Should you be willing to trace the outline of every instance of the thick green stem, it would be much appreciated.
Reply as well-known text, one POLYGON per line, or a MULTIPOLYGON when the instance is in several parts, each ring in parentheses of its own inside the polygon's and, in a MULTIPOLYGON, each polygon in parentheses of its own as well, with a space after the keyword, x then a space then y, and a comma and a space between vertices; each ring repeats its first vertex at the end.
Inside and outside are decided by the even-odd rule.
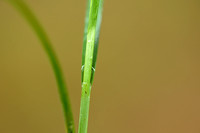
POLYGON ((64 113, 66 124, 66 128, 67 126, 68 133, 75 133, 75 128, 74 123, 71 106, 69 101, 69 97, 67 91, 67 89, 63 74, 62 73, 61 68, 59 64, 58 60, 50 42, 47 36, 37 19, 27 5, 21 0, 6 0, 8 1, 17 8, 20 13, 21 11, 21 13, 31 26, 40 40, 42 45, 44 49, 47 54, 53 69, 56 79, 60 96, 61 101, 63 106, 64 113))
MULTIPOLYGON (((85 49, 83 71, 82 80, 82 84, 81 103, 79 120, 79 128, 78 133, 87 133, 88 122, 89 112, 90 97, 91 89, 91 80, 93 68, 92 69, 93 62, 95 39, 95 37, 97 22, 99 8, 101 4, 102 0, 89 0, 90 5, 89 8, 89 17, 87 33, 87 40, 85 49)), ((87 25, 87 20, 86 21, 86 27, 87 25)), ((87 18, 87 16, 85 17, 87 18)))

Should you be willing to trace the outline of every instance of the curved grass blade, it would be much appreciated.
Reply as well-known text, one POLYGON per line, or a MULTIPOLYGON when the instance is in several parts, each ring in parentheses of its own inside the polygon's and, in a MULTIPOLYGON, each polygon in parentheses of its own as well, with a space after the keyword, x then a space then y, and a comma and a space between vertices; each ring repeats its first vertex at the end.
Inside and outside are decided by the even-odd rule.
POLYGON ((65 119, 66 123, 66 127, 68 131, 68 133, 75 133, 75 129, 73 117, 70 103, 66 85, 63 74, 62 73, 61 68, 59 64, 58 60, 50 42, 45 32, 41 26, 37 19, 27 5, 21 0, 6 0, 9 2, 21 13, 30 25, 35 32, 41 42, 42 45, 46 53, 47 54, 53 69, 56 79, 58 87, 58 89, 64 112, 65 119))
POLYGON ((83 49, 82 60, 82 88, 81 103, 79 121, 79 126, 78 133, 87 133, 88 122, 89 112, 90 96, 92 84, 93 82, 95 69, 96 65, 97 53, 98 49, 99 37, 101 23, 103 4, 103 0, 88 0, 88 4, 86 14, 85 24, 84 37, 83 49))

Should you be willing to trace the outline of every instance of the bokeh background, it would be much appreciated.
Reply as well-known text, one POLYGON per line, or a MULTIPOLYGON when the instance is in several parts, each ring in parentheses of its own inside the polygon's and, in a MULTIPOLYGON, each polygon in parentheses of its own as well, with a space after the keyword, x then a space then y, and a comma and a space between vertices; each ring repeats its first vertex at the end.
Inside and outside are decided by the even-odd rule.
MULTIPOLYGON (((88 133, 123 133, 127 132, 132 133, 200 133, 200 20, 200 4, 199 0, 127 0, 123 1, 119 0, 105 0, 103 19, 95 79, 92 91, 88 133)), ((52 70, 46 55, 43 50, 37 37, 27 23, 17 11, 4 0, 0 0, 0 5, 0 133, 64 133, 65 129, 62 111, 55 80, 52 70)), ((78 127, 79 111, 81 91, 81 62, 84 22, 86 4, 86 0, 79 1, 67 0, 25 0, 37 16, 48 34, 51 41, 56 51, 62 66, 68 86, 75 120, 76 128, 78 127)))

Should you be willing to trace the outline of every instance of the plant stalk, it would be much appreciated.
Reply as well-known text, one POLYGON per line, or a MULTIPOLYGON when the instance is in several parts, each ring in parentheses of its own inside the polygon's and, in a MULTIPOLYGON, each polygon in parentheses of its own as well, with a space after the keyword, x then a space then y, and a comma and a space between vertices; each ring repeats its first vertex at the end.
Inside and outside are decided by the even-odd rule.
MULTIPOLYGON (((97 23, 98 14, 99 10, 102 0, 89 0, 88 3, 90 4, 89 7, 89 20, 87 24, 87 20, 86 21, 86 27, 88 26, 87 32, 87 36, 86 45, 84 48, 85 52, 84 57, 84 65, 82 74, 82 85, 81 100, 80 111, 79 122, 79 126, 78 133, 87 133, 88 122, 89 114, 89 110, 90 98, 92 83, 92 79, 91 79, 93 74, 92 71, 94 71, 92 65, 93 65, 94 51, 95 42, 95 38, 97 23)), ((88 19, 87 18, 88 12, 86 14, 86 19, 88 19)))

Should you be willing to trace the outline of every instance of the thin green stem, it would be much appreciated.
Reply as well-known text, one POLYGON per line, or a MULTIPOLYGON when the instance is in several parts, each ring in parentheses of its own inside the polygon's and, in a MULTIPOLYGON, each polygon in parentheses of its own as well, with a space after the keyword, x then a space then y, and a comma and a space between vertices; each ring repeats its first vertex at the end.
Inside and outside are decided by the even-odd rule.
POLYGON ((83 69, 82 76, 82 84, 81 103, 79 121, 79 128, 78 133, 87 133, 88 121, 89 116, 89 112, 90 96, 93 78, 92 77, 94 73, 94 71, 92 67, 93 65, 93 63, 95 63, 96 66, 96 59, 95 60, 95 62, 92 60, 97 57, 93 55, 96 55, 96 53, 94 53, 95 42, 96 36, 94 35, 98 34, 99 36, 99 33, 95 33, 100 31, 97 29, 100 28, 100 23, 99 23, 97 19, 99 18, 98 16, 100 15, 101 17, 101 13, 99 14, 99 10, 102 11, 102 4, 103 0, 89 0, 88 2, 89 4, 87 12, 86 11, 86 22, 85 27, 88 29, 85 29, 85 33, 87 33, 87 37, 86 41, 85 39, 83 40, 87 42, 86 43, 86 47, 84 44, 83 49, 83 60, 82 65, 85 66, 81 68, 83 69), (87 20, 88 18, 90 19, 88 20, 87 20), (99 27, 97 28, 98 25, 99 27))
POLYGON ((53 69, 56 79, 61 100, 64 112, 65 119, 66 123, 66 128, 67 126, 68 133, 75 133, 75 128, 74 123, 71 106, 70 103, 66 85, 63 74, 62 73, 60 65, 55 53, 49 40, 45 32, 35 16, 27 5, 21 0, 6 0, 8 1, 13 5, 15 6, 17 10, 21 13, 31 26, 36 33, 36 34, 41 42, 42 45, 46 53, 47 54, 53 69))

